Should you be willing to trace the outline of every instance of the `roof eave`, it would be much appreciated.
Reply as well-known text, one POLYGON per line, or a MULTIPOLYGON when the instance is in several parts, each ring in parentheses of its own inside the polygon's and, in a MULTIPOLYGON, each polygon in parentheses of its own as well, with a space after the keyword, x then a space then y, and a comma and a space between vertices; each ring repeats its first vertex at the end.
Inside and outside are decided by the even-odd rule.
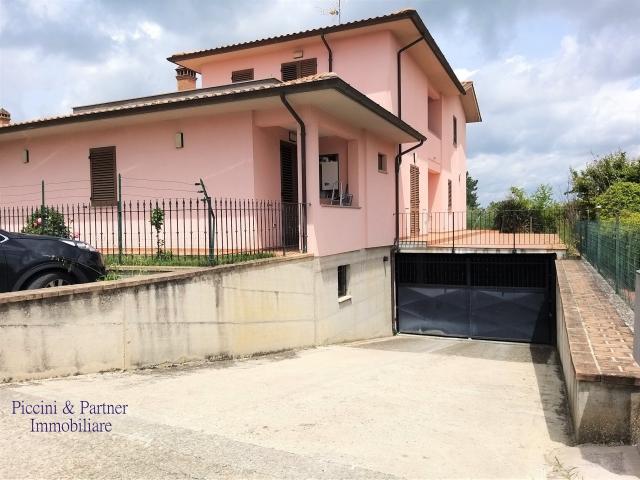
POLYGON ((465 89, 455 74, 452 68, 448 62, 424 23, 418 14, 416 10, 410 10, 408 16, 412 21, 419 32, 425 40, 452 81, 454 85, 462 95, 465 95, 465 89))
POLYGON ((290 94, 332 88, 376 114, 418 141, 426 140, 425 136, 405 122, 336 76, 329 78, 287 85, 279 85, 265 89, 241 91, 218 96, 198 98, 174 102, 127 107, 119 109, 86 113, 73 116, 62 117, 42 120, 37 122, 11 125, 0 127, 0 135, 57 126, 151 113, 169 110, 187 108, 252 99, 264 98, 283 94, 290 94))
POLYGON ((465 110, 466 123, 478 123, 482 122, 482 118, 473 82, 464 82, 468 84, 468 88, 465 88, 465 96, 462 100, 463 107, 465 110))

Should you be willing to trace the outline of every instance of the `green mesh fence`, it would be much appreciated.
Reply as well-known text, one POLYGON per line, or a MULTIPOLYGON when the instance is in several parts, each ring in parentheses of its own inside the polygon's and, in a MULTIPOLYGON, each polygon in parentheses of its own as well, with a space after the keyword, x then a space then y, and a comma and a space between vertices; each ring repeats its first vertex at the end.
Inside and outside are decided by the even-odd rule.
POLYGON ((612 286, 619 295, 633 308, 635 300, 635 284, 636 272, 640 267, 640 229, 619 224, 618 222, 582 221, 577 224, 578 242, 578 248, 581 254, 612 286))

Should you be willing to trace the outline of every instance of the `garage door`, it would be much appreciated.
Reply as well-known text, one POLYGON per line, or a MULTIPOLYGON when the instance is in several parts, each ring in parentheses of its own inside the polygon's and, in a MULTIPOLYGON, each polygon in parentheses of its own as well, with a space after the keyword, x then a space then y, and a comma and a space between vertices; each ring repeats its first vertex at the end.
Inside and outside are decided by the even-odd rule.
POLYGON ((396 270, 398 327, 400 332, 470 338, 515 341, 554 344, 555 267, 553 255, 531 254, 474 255, 454 254, 406 254, 397 254, 396 270))

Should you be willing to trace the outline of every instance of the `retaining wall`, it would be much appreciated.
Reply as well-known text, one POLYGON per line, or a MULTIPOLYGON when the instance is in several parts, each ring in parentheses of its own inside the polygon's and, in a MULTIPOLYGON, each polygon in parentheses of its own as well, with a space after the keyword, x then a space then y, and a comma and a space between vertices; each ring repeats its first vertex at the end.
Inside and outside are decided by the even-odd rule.
POLYGON ((601 290, 598 283, 579 260, 558 260, 556 264, 557 274, 556 308, 557 312, 557 346, 567 389, 568 401, 576 439, 579 443, 634 443, 638 441, 640 430, 640 370, 632 355, 633 334, 610 303, 608 293, 601 290))
POLYGON ((390 274, 388 263, 389 248, 377 248, 319 258, 304 256, 277 258, 203 269, 188 269, 121 280, 0 295, 0 381, 41 378, 120 369, 130 369, 165 363, 249 355, 391 335, 390 274), (339 303, 337 292, 337 265, 350 264, 350 298, 339 303))

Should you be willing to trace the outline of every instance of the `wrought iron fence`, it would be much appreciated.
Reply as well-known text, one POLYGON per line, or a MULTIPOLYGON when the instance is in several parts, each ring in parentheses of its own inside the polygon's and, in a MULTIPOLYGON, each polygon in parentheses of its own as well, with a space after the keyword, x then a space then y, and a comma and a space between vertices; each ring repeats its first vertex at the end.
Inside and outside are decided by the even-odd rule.
POLYGON ((640 267, 640 228, 621 224, 617 221, 592 221, 582 220, 575 225, 578 237, 578 248, 581 254, 612 286, 619 295, 633 308, 635 300, 635 280, 636 272, 640 267))
POLYGON ((36 233, 46 233, 48 217, 43 212, 57 212, 63 218, 64 230, 71 238, 89 243, 106 255, 133 255, 147 257, 206 257, 214 264, 224 257, 234 258, 239 256, 266 253, 282 253, 306 250, 306 208, 304 204, 250 199, 214 199, 206 197, 198 198, 120 201, 117 205, 97 207, 87 203, 43 205, 31 206, 0 206, 0 229, 21 233, 26 229, 36 233))
POLYGON ((497 211, 487 209, 451 212, 405 212, 399 214, 399 246, 407 248, 438 247, 445 247, 453 249, 468 247, 487 247, 521 249, 543 247, 551 249, 564 248, 571 235, 571 227, 562 209, 497 211))

